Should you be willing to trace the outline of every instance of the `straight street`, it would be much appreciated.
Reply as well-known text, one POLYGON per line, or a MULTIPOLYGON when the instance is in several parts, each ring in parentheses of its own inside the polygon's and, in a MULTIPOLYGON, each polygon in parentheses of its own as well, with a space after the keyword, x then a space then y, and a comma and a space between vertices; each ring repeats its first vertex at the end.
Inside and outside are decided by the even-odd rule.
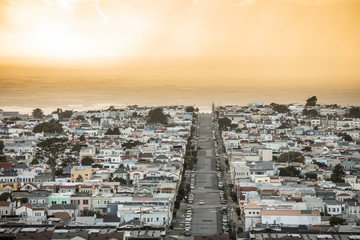
POLYGON ((200 114, 200 121, 198 141, 200 149, 198 151, 198 161, 196 166, 196 170, 195 199, 193 206, 192 235, 211 235, 217 233, 222 233, 222 216, 220 211, 222 206, 220 204, 217 174, 216 169, 216 164, 214 146, 212 138, 212 131, 213 129, 212 118, 210 114, 200 114), (204 205, 199 204, 200 200, 204 201, 204 205))

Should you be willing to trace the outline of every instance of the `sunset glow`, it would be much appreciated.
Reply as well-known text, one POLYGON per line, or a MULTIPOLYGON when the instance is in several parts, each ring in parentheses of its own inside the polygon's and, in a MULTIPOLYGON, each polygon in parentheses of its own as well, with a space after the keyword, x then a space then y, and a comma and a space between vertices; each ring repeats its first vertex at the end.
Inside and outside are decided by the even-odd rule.
MULTIPOLYGON (((6 0, 0 2, 0 59, 3 65, 0 80, 2 87, 10 91, 16 80, 32 78, 28 67, 47 66, 48 70, 42 69, 41 77, 36 76, 34 84, 43 87, 42 81, 50 81, 56 86, 60 86, 65 80, 53 74, 52 67, 70 67, 91 65, 96 73, 94 83, 89 91, 105 91, 108 85, 100 84, 105 82, 111 86, 125 83, 141 90, 145 86, 158 86, 157 91, 163 93, 165 85, 178 89, 189 83, 199 88, 200 94, 204 96, 203 101, 211 102, 212 90, 221 91, 223 87, 238 88, 243 90, 245 86, 264 89, 284 87, 303 89, 298 98, 292 99, 293 95, 280 97, 279 101, 297 101, 306 97, 309 91, 319 91, 318 96, 323 95, 326 102, 331 101, 335 91, 340 89, 339 96, 344 96, 344 102, 360 103, 356 93, 360 90, 360 1, 355 0, 157 0, 6 0), (23 69, 15 69, 8 66, 14 64, 22 64, 23 69)), ((85 72, 66 75, 73 87, 89 71, 88 67, 85 72)), ((227 98, 229 94, 216 94, 216 101, 227 98)), ((9 101, 7 92, 2 95, 1 104, 9 101)), ((22 101, 10 95, 15 105, 22 101)), ((117 96, 117 100, 122 101, 116 93, 111 92, 110 96, 117 96)), ((132 98, 126 95, 120 95, 125 99, 132 98)), ((233 102, 230 98, 225 102, 233 102)), ((280 96, 274 93, 274 98, 280 96)))

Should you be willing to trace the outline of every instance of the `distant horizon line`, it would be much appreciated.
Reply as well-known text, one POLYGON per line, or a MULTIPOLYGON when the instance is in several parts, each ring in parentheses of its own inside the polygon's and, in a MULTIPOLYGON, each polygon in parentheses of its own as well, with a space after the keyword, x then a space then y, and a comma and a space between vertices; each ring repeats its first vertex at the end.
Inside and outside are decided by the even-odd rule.
MULTIPOLYGON (((56 107, 36 107, 14 106, 0 106, 0 110, 7 111, 19 112, 21 114, 31 114, 34 109, 38 108, 42 110, 45 114, 49 114, 57 109, 77 111, 81 112, 84 111, 103 111, 108 109, 113 106, 114 107, 121 107, 117 109, 124 109, 130 106, 134 106, 135 105, 139 107, 150 107, 154 108, 159 107, 184 106, 192 106, 196 108, 199 108, 199 112, 207 113, 212 111, 212 103, 214 103, 215 107, 224 106, 248 106, 252 104, 260 103, 264 104, 261 106, 268 106, 272 103, 276 103, 277 102, 272 102, 267 104, 262 101, 247 103, 246 105, 238 104, 218 104, 217 105, 215 101, 206 106, 205 105, 201 105, 191 104, 193 105, 185 104, 181 104, 159 105, 154 105, 132 104, 101 104, 102 103, 87 106, 81 105, 67 105, 67 107, 60 106, 56 107)), ((343 105, 334 103, 330 104, 326 103, 319 103, 316 105, 335 105, 335 104, 339 107, 359 107, 359 105, 350 105, 352 104, 343 105)), ((295 103, 297 102, 292 102, 288 103, 277 103, 283 105, 293 105, 291 104, 303 106, 306 104, 295 103)))

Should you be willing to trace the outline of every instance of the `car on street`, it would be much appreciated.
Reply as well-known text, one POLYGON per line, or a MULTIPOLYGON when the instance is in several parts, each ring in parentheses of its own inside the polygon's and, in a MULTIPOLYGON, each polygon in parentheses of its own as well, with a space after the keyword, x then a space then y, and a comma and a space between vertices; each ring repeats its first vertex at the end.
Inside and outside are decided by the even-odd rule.
POLYGON ((203 200, 200 200, 199 203, 199 205, 204 205, 205 204, 203 200))
POLYGON ((185 231, 184 234, 186 236, 191 236, 191 232, 189 231, 185 231))

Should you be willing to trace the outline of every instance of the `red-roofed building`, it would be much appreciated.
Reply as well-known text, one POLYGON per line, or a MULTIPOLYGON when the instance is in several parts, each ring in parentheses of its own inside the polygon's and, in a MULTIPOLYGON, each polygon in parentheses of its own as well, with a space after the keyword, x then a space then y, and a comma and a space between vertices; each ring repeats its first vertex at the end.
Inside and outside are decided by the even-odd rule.
POLYGON ((0 216, 4 216, 13 215, 13 206, 11 202, 9 201, 0 201, 0 216))

